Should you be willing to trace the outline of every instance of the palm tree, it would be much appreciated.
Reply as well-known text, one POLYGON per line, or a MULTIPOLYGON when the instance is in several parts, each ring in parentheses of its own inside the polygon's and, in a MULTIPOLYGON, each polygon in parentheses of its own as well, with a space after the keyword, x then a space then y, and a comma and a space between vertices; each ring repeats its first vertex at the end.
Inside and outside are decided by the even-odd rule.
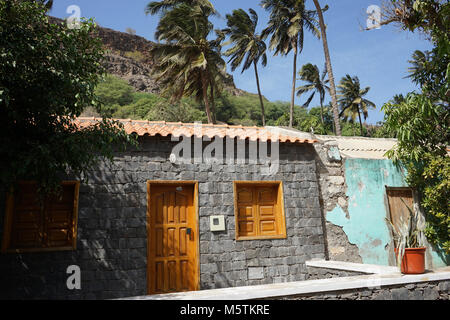
POLYGON ((302 67, 302 68, 299 72, 300 80, 307 82, 307 84, 297 88, 297 97, 309 91, 313 92, 303 106, 308 107, 317 92, 319 94, 321 111, 321 120, 324 125, 323 101, 324 102, 326 91, 329 91, 329 87, 326 84, 330 81, 327 79, 325 79, 327 74, 327 69, 325 68, 321 75, 319 69, 316 65, 309 63, 302 67))
POLYGON ((260 34, 257 34, 256 29, 258 21, 257 13, 253 9, 249 9, 251 17, 242 9, 234 10, 232 14, 227 14, 226 16, 228 28, 222 30, 225 34, 230 36, 230 40, 229 43, 233 43, 233 47, 227 50, 224 54, 226 57, 230 57, 231 69, 233 72, 243 61, 242 73, 253 65, 255 73, 257 88, 260 101, 262 116, 262 123, 265 127, 265 116, 264 105, 260 87, 257 65, 260 59, 263 66, 267 66, 266 45, 260 34))
POLYGON ((178 100, 185 96, 194 96, 199 101, 204 102, 209 124, 215 122, 211 105, 215 92, 220 89, 220 82, 226 75, 226 64, 221 55, 221 42, 224 38, 219 32, 217 39, 207 40, 213 29, 213 24, 208 20, 212 13, 210 9, 199 6, 192 6, 182 3, 165 12, 159 22, 155 36, 159 40, 150 51, 157 62, 153 70, 157 75, 156 79, 164 89, 163 93, 169 94, 172 100, 178 100))
POLYGON ((328 44, 327 40, 326 27, 323 16, 323 11, 328 10, 328 5, 322 10, 318 1, 319 0, 313 0, 319 19, 319 23, 321 32, 321 36, 323 44, 325 58, 327 71, 329 78, 330 88, 330 92, 332 103, 333 116, 334 124, 336 132, 336 135, 341 136, 341 129, 339 119, 339 114, 335 83, 334 77, 329 50, 328 44))
POLYGON ((406 102, 406 98, 402 95, 404 94, 398 94, 394 95, 392 99, 391 98, 392 103, 396 105, 400 104, 404 102, 406 102))
POLYGON ((155 15, 159 13, 163 13, 173 9, 179 5, 184 4, 190 6, 199 6, 206 10, 211 14, 215 14, 216 12, 213 6, 209 0, 162 0, 160 1, 153 1, 148 4, 145 10, 146 14, 155 15))
POLYGON ((305 29, 312 32, 315 36, 320 37, 320 33, 317 27, 316 15, 316 11, 306 9, 305 4, 305 0, 261 0, 262 7, 271 12, 267 28, 263 30, 262 35, 263 39, 272 34, 270 42, 269 48, 275 51, 274 55, 280 54, 288 55, 292 49, 294 51, 293 68, 292 88, 291 97, 290 114, 289 127, 293 126, 293 113, 295 97, 296 81, 297 69, 296 71, 297 58, 297 54, 303 51, 304 33, 305 29))
POLYGON ((346 121, 349 117, 353 123, 358 115, 359 119, 360 125, 360 132, 363 137, 363 130, 361 116, 362 112, 365 120, 366 120, 368 116, 368 108, 376 108, 376 105, 372 102, 364 98, 363 98, 369 91, 371 87, 367 87, 363 89, 360 88, 360 82, 357 76, 353 77, 347 74, 346 76, 342 78, 339 85, 338 85, 340 93, 339 98, 340 96, 339 103, 341 107, 341 111, 340 116, 343 116, 346 121))
POLYGON ((419 80, 426 70, 427 68, 427 63, 430 59, 430 53, 427 51, 423 52, 419 50, 417 50, 413 53, 412 58, 412 60, 408 60, 408 61, 411 65, 408 69, 408 71, 409 75, 405 77, 407 78, 411 78, 414 83, 416 84, 420 84, 420 80, 419 80))

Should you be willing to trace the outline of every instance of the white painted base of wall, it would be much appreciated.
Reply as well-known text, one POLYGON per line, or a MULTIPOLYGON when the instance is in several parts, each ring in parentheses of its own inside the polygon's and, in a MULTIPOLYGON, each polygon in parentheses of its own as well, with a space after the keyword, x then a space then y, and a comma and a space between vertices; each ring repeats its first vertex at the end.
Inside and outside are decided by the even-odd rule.
POLYGON ((349 289, 372 288, 413 283, 447 280, 450 280, 450 266, 426 272, 427 273, 416 275, 404 275, 400 273, 396 267, 391 267, 359 264, 346 262, 328 261, 309 261, 305 263, 309 266, 372 273, 376 274, 324 279, 251 286, 227 288, 176 293, 146 296, 132 297, 120 300, 243 300, 271 298, 294 295, 311 294, 323 292, 347 290, 349 289))
POLYGON ((314 260, 306 261, 306 266, 313 267, 332 269, 348 271, 352 271, 365 273, 372 274, 392 274, 399 273, 398 267, 388 266, 375 265, 371 264, 364 264, 348 262, 338 261, 314 260))

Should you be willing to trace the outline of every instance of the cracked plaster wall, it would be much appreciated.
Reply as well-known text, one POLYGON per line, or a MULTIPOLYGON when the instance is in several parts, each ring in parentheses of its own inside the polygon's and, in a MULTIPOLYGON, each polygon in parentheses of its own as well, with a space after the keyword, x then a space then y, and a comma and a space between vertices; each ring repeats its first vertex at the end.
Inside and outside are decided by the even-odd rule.
MULTIPOLYGON (((391 160, 385 159, 373 159, 343 158, 340 153, 336 141, 326 141, 315 146, 318 155, 317 162, 320 190, 320 199, 322 210, 327 248, 326 255, 331 260, 354 262, 381 265, 395 265, 395 261, 392 238, 385 219, 388 215, 388 210, 386 194, 386 186, 393 187, 407 187, 404 170, 395 166, 391 160)), ((427 269, 442 267, 448 265, 444 258, 435 252, 433 247, 427 245, 426 260, 427 269)))

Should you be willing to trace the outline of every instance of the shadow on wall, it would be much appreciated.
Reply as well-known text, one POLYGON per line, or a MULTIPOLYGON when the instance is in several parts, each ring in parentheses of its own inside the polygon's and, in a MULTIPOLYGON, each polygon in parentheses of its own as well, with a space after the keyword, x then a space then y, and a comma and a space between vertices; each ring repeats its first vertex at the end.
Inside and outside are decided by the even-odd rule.
MULTIPOLYGON (((84 185, 80 190, 77 250, 72 251, 23 253, 14 253, 0 254, 0 299, 107 299, 146 294, 147 287, 146 278, 147 255, 146 248, 146 215, 145 208, 141 203, 146 201, 146 194, 130 193, 105 193, 100 196, 102 188, 123 188, 113 184, 107 186, 94 184, 84 185), (81 289, 68 290, 66 282, 72 273, 67 274, 67 268, 72 265, 79 266, 81 273, 81 289), (116 207, 119 203, 122 207, 116 207)), ((3 233, 4 199, 1 204, 0 237, 3 233)))

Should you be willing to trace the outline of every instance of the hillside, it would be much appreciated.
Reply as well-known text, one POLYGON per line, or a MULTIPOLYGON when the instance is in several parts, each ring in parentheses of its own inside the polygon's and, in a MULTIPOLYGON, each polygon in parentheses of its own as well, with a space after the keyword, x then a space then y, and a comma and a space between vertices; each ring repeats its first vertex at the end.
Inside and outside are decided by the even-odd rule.
MULTIPOLYGON (((105 57, 104 66, 109 73, 127 81, 137 92, 159 93, 160 89, 151 74, 154 62, 149 51, 155 43, 140 36, 99 26, 98 30, 98 34, 107 50, 105 57)), ((235 87, 233 75, 229 75, 229 79, 227 85, 226 90, 234 95, 241 95, 246 92, 235 87)), ((63 23, 64 20, 54 17, 49 17, 52 22, 63 23)))
MULTIPOLYGON (((106 28, 99 27, 99 35, 108 51, 105 61, 105 66, 108 72, 125 80, 139 92, 144 92, 159 93, 160 88, 151 76, 152 67, 154 62, 149 52, 154 43, 140 36, 135 35, 106 28)), ((234 83, 233 76, 229 74, 229 79, 227 85, 226 90, 234 95, 241 95, 246 92, 237 88, 234 83)))

